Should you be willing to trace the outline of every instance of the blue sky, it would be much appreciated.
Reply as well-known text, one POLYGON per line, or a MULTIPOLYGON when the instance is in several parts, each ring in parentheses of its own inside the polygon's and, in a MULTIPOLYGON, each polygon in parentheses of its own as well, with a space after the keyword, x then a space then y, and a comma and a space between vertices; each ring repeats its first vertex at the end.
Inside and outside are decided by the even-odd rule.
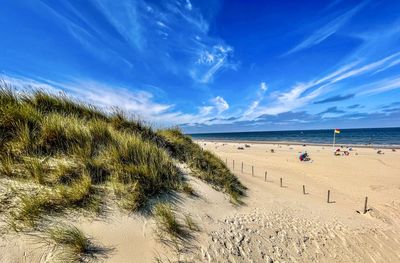
POLYGON ((64 92, 75 98, 95 105, 108 111, 117 107, 156 126, 180 125, 186 132, 211 132, 364 127, 395 127, 400 125, 400 1, 377 0, 363 1, 338 0, 326 1, 241 1, 237 0, 221 1, 170 0, 158 1, 130 0, 94 0, 72 1, 34 0, 2 0, 0 6, 0 77, 18 88, 31 89, 40 88, 55 93, 64 92))

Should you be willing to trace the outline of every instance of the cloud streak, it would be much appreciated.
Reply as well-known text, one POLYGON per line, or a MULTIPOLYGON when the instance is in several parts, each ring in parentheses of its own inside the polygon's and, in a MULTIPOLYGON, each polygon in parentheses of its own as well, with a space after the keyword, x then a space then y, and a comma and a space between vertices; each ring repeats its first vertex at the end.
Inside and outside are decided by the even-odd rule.
MULTIPOLYGON (((264 96, 251 103, 242 118, 244 120, 254 120, 261 115, 270 114, 278 114, 294 110, 307 105, 320 96, 324 94, 325 90, 329 88, 332 89, 336 83, 344 81, 348 79, 358 77, 367 73, 373 73, 383 68, 387 70, 397 65, 396 61, 400 58, 400 51, 373 62, 363 64, 359 61, 354 61, 345 65, 334 71, 320 78, 304 83, 299 83, 295 85, 287 91, 278 93, 274 95, 273 103, 269 105, 262 105, 260 102, 264 99, 264 96)), ((362 89, 362 92, 358 92, 357 96, 374 94, 391 90, 396 89, 400 87, 400 82, 398 78, 394 78, 363 86, 357 90, 362 89)), ((354 92, 350 94, 342 96, 335 96, 315 102, 319 104, 348 99, 349 99, 357 95, 354 92)))
POLYGON ((357 89, 362 90, 359 94, 360 96, 365 95, 372 95, 381 93, 386 92, 397 89, 400 89, 400 77, 394 77, 396 78, 391 78, 379 81, 367 85, 363 85, 357 89))
POLYGON ((340 15, 322 27, 317 30, 308 37, 284 54, 287 55, 309 48, 318 44, 322 42, 334 34, 354 16, 365 4, 364 2, 360 4, 341 15, 340 15))
POLYGON ((93 105, 107 112, 112 112, 117 108, 122 110, 130 116, 146 121, 146 122, 163 126, 168 126, 185 123, 189 125, 196 123, 218 123, 225 120, 220 114, 229 109, 229 105, 223 97, 219 96, 210 99, 209 104, 205 106, 199 107, 197 112, 192 114, 184 113, 175 109, 175 105, 157 102, 153 94, 146 91, 129 89, 123 86, 105 84, 90 80, 71 79, 64 82, 58 82, 44 79, 36 80, 19 76, 2 76, 1 79, 6 83, 11 85, 21 92, 31 92, 35 90, 42 90, 57 95, 66 94, 76 100, 93 105), (216 116, 218 117, 211 121, 209 119, 216 116))
POLYGON ((62 4, 63 9, 50 2, 42 1, 42 6, 53 16, 57 17, 57 21, 62 22, 72 37, 98 59, 108 62, 118 60, 131 68, 140 66, 152 73, 159 71, 161 66, 165 71, 179 75, 186 74, 196 82, 205 84, 212 82, 217 73, 224 69, 236 69, 236 63, 233 59, 233 48, 220 39, 208 34, 209 25, 200 12, 189 0, 169 0, 156 3, 126 0, 115 1, 103 0, 97 1, 89 0, 88 5, 90 10, 98 12, 101 19, 94 20, 89 11, 79 8, 79 4, 74 2, 62 4), (208 56, 209 60, 204 60, 204 56, 208 56))

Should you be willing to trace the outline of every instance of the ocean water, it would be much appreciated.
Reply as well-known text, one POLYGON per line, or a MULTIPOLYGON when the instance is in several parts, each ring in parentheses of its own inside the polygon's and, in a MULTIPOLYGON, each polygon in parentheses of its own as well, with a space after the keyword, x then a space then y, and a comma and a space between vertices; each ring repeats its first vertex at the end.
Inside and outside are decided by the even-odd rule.
MULTIPOLYGON (((305 130, 283 131, 272 131, 250 132, 211 133, 193 134, 189 134, 193 139, 214 140, 226 140, 249 141, 282 142, 314 143, 328 144, 332 144, 333 136, 333 130, 305 130)), ((336 135, 336 144, 364 145, 395 146, 400 146, 400 128, 364 128, 362 129, 340 129, 341 133, 336 135)))

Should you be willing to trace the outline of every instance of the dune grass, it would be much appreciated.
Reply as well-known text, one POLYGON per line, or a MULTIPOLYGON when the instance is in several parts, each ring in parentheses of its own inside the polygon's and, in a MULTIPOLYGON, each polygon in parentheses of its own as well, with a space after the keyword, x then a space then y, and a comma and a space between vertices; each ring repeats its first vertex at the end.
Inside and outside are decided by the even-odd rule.
POLYGON ((238 179, 228 168, 223 161, 210 152, 202 150, 200 146, 194 143, 190 137, 185 135, 177 128, 167 129, 159 131, 158 134, 164 139, 166 147, 173 157, 183 162, 188 163, 191 168, 195 171, 194 175, 218 188, 223 190, 230 195, 231 199, 234 203, 240 203, 240 198, 245 194, 246 188, 242 185, 238 179))
POLYGON ((170 204, 162 203, 157 203, 154 207, 154 214, 156 222, 159 228, 164 232, 170 235, 170 236, 178 238, 184 236, 186 232, 183 225, 179 222, 170 204))
POLYGON ((92 244, 89 238, 79 229, 74 226, 61 224, 51 227, 46 230, 44 237, 47 243, 49 241, 59 248, 60 252, 58 252, 57 259, 61 262, 82 262, 82 258, 91 253, 92 248, 92 244))
POLYGON ((47 230, 48 237, 56 243, 56 244, 65 245, 72 248, 74 252, 79 253, 84 253, 88 251, 90 246, 90 242, 88 238, 84 234, 81 230, 73 226, 64 225, 66 226, 56 226, 51 228, 47 230))
POLYGON ((93 208, 93 200, 99 198, 98 190, 102 189, 107 195, 115 198, 122 208, 132 211, 136 211, 144 207, 149 199, 162 193, 174 190, 194 194, 193 190, 184 179, 176 165, 177 161, 188 163, 196 176, 226 192, 236 201, 244 194, 245 188, 221 161, 211 153, 203 150, 188 137, 184 135, 177 129, 171 129, 155 131, 141 122, 129 119, 118 111, 108 114, 92 106, 74 101, 63 95, 56 96, 40 91, 35 91, 29 94, 19 94, 3 84, 0 88, 0 176, 21 180, 37 186, 34 194, 21 192, 16 194, 20 200, 18 207, 13 213, 14 220, 32 227, 42 215, 62 211, 67 208, 93 208))
POLYGON ((16 229, 26 226, 30 227, 35 226, 36 221, 43 213, 47 214, 51 212, 57 212, 62 211, 65 207, 72 208, 85 207, 86 209, 91 207, 90 205, 91 199, 95 198, 94 191, 91 184, 90 177, 85 176, 68 186, 60 184, 55 187, 41 189, 40 191, 34 194, 28 193, 22 193, 20 199, 20 205, 16 211, 14 211, 13 215, 14 224, 16 229))

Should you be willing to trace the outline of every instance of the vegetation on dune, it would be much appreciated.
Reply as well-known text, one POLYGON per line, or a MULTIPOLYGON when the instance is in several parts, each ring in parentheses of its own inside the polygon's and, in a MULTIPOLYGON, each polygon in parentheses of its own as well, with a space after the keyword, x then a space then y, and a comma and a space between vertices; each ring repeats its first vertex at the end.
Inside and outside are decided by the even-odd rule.
POLYGON ((15 228, 17 229, 22 226, 34 226, 37 219, 45 212, 53 212, 60 211, 66 207, 83 207, 90 208, 91 201, 95 198, 94 191, 91 184, 90 177, 85 176, 68 186, 61 184, 51 188, 44 188, 42 189, 34 195, 27 193, 23 193, 20 197, 20 205, 16 211, 13 211, 13 223, 15 228))
POLYGON ((95 249, 92 244, 89 238, 79 229, 74 226, 70 225, 58 225, 50 227, 46 231, 44 237, 47 243, 49 241, 56 246, 61 248, 61 252, 58 253, 57 258, 60 262, 86 262, 82 260, 85 256, 90 256, 95 249))
POLYGON ((83 253, 89 250, 90 243, 89 239, 77 228, 73 226, 69 226, 56 226, 48 229, 47 233, 50 239, 58 244, 70 246, 73 250, 79 253, 83 253))
POLYGON ((99 191, 111 194, 123 208, 134 211, 144 206, 149 199, 164 192, 175 190, 193 194, 193 189, 185 181, 176 165, 176 161, 187 163, 198 177, 225 191, 236 201, 244 194, 245 188, 229 170, 222 161, 209 152, 205 151, 177 129, 155 131, 141 122, 128 119, 121 113, 107 114, 93 107, 72 100, 64 96, 55 96, 39 91, 28 94, 18 94, 9 87, 2 87, 0 91, 0 175, 17 180, 32 183, 37 186, 36 191, 16 194, 20 200, 18 207, 12 214, 13 221, 33 226, 40 216, 49 212, 59 212, 66 208, 88 208, 96 210, 94 203, 99 204, 99 191))
POLYGON ((242 185, 238 179, 228 168, 222 160, 217 157, 212 153, 208 151, 204 151, 199 145, 194 143, 190 137, 185 135, 178 129, 174 128, 175 129, 168 129, 159 131, 158 134, 165 140, 165 146, 174 158, 186 163, 195 171, 195 175, 218 188, 222 189, 229 194, 234 202, 240 202, 240 197, 244 195, 246 188, 242 185))
MULTIPOLYGON (((165 245, 174 250, 178 255, 182 250, 192 249, 191 242, 196 236, 195 232, 200 231, 200 227, 197 224, 193 219, 189 213, 181 214, 177 212, 171 204, 164 202, 159 202, 154 205, 153 209, 153 213, 155 220, 157 228, 155 232, 159 240, 165 245)), ((159 257, 156 261, 161 262, 159 257)))
POLYGON ((154 215, 157 223, 160 229, 165 232, 174 237, 180 237, 185 235, 185 231, 184 226, 180 223, 176 217, 175 213, 173 210, 171 205, 164 203, 157 203, 154 207, 154 215))

